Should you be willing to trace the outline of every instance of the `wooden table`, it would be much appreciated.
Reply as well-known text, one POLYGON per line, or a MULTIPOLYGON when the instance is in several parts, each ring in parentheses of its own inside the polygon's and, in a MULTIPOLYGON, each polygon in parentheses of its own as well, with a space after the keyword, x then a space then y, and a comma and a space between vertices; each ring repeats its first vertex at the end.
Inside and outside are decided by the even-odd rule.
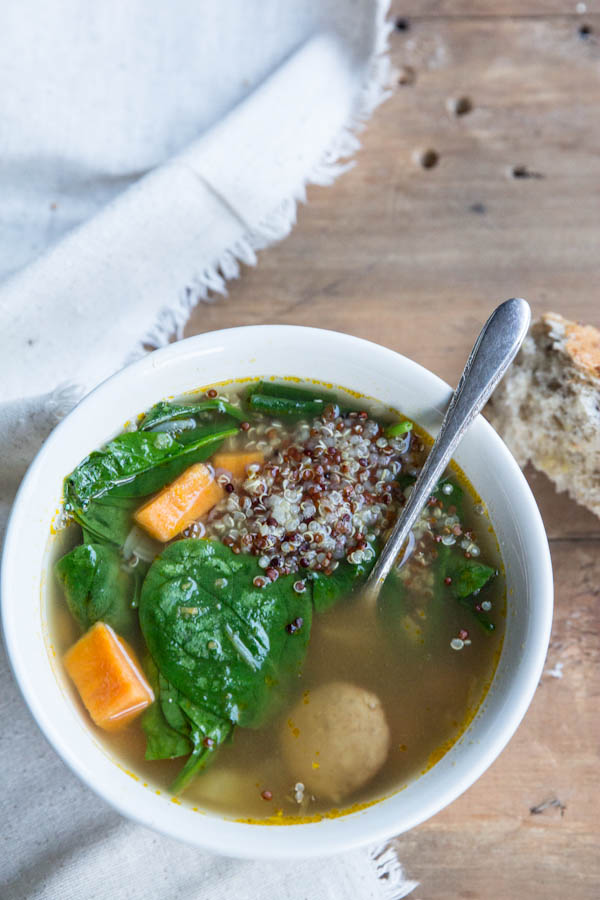
MULTIPOLYGON (((600 326, 600 125, 600 15, 575 13, 576 2, 499 0, 414 0, 404 6, 394 2, 392 15, 406 17, 391 36, 392 57, 401 74, 393 97, 377 111, 366 131, 356 167, 330 188, 310 188, 295 231, 283 243, 260 254, 259 264, 230 286, 229 298, 201 305, 191 318, 187 334, 244 324, 291 323, 341 330, 382 343, 411 357, 453 383, 484 318, 497 302, 515 294, 528 298, 536 314, 548 309, 600 326)), ((421 883, 412 896, 424 900, 456 898, 570 898, 598 897, 600 877, 598 777, 600 666, 600 521, 555 491, 543 475, 527 473, 549 532, 556 580, 556 616, 546 669, 533 703, 515 738, 489 771, 448 809, 396 841, 407 873, 421 883)))

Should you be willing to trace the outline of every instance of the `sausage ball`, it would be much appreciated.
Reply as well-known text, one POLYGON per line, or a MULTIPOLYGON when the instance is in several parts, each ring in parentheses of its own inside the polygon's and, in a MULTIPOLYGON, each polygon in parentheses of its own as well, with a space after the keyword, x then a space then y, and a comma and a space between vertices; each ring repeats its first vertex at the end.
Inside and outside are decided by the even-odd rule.
POLYGON ((385 762, 390 745, 390 732, 380 700, 375 694, 359 686, 345 682, 332 682, 319 687, 300 700, 285 720, 281 739, 283 756, 293 778, 303 783, 306 789, 319 798, 325 798, 338 803, 371 780, 385 762))

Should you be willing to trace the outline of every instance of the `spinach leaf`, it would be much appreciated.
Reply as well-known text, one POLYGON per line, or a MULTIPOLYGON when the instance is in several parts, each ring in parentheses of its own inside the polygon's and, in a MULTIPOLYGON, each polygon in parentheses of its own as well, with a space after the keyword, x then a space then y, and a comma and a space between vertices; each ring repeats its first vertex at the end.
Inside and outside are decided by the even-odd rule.
POLYGON ((188 540, 178 541, 168 546, 152 565, 145 580, 140 601, 140 623, 147 646, 161 673, 186 698, 200 708, 230 722, 258 728, 279 701, 290 679, 299 673, 310 633, 312 607, 310 590, 298 595, 294 590, 295 575, 283 577, 263 588, 253 586, 253 578, 263 573, 254 557, 238 556, 219 542, 188 540), (290 635, 285 626, 301 618, 303 626, 290 635))
MULTIPOLYGON (((92 452, 65 480, 65 499, 68 507, 77 512, 85 509, 91 500, 101 498, 117 486, 127 485, 132 497, 157 489, 144 484, 142 492, 138 485, 132 485, 134 479, 176 459, 182 461, 182 466, 189 465, 194 459, 193 454, 209 445, 214 449, 215 442, 237 433, 237 427, 223 427, 218 431, 214 425, 204 425, 193 431, 193 439, 189 441, 189 433, 184 443, 177 435, 139 431, 124 433, 116 437, 101 450, 92 452)), ((168 481, 172 474, 169 470, 164 482, 168 481)))
POLYGON ((106 542, 117 547, 122 547, 132 526, 132 515, 140 502, 126 498, 115 497, 112 494, 90 501, 85 508, 78 508, 71 504, 71 510, 74 518, 82 527, 84 534, 84 543, 106 542))
POLYGON ((170 790, 179 794, 194 776, 211 763, 216 749, 229 737, 235 724, 258 728, 284 699, 290 680, 300 673, 310 634, 313 601, 318 610, 326 609, 348 592, 366 574, 373 562, 355 566, 344 561, 330 577, 316 572, 306 576, 307 589, 299 595, 293 588, 299 574, 282 577, 262 588, 255 588, 253 578, 264 575, 254 557, 237 555, 219 542, 182 540, 168 546, 154 562, 144 582, 140 604, 140 625, 150 653, 158 666, 155 691, 158 700, 145 715, 143 725, 148 737, 147 758, 160 758, 193 749, 170 790))
POLYGON ((404 636, 403 621, 407 613, 405 600, 406 592, 405 584, 396 571, 392 570, 382 585, 378 602, 378 613, 381 619, 385 633, 395 640, 404 636))
POLYGON ((476 599, 472 595, 465 598, 458 598, 458 602, 468 610, 485 632, 490 633, 495 632, 496 626, 492 620, 482 611, 476 608, 476 599))
POLYGON ((241 409, 220 398, 214 398, 194 404, 185 405, 164 401, 160 401, 147 412, 139 423, 137 431, 146 431, 168 422, 175 422, 179 419, 195 418, 199 422, 207 418, 205 414, 213 411, 230 416, 240 421, 244 420, 244 415, 241 409))
MULTIPOLYGON (((233 435, 236 430, 227 430, 226 433, 220 432, 213 435, 211 440, 203 444, 196 449, 189 452, 185 451, 170 461, 157 466, 136 476, 133 480, 117 486, 109 492, 108 497, 138 498, 156 492, 172 481, 187 468, 195 463, 204 461, 218 451, 225 437, 233 435)), ((187 433, 186 437, 193 438, 198 435, 198 429, 187 433)), ((186 444, 181 434, 179 438, 181 443, 186 444)))
MULTIPOLYGON (((437 557, 430 568, 422 570, 418 573, 420 579, 415 585, 414 578, 410 578, 407 598, 407 588, 402 578, 392 572, 384 584, 380 596, 380 611, 393 630, 406 612, 406 599, 410 600, 411 590, 421 596, 426 610, 429 628, 440 614, 442 605, 452 599, 467 609, 486 632, 491 633, 496 629, 491 619, 477 607, 477 596, 480 590, 488 584, 497 573, 492 567, 465 557, 456 546, 437 545, 437 557), (431 578, 426 586, 420 583, 429 574, 431 578), (451 578, 450 583, 446 583, 446 578, 451 578)), ((459 493, 452 495, 442 495, 445 501, 451 496, 455 504, 460 503, 462 498, 462 489, 458 488, 459 493)))
POLYGON ((489 566, 472 559, 465 558, 463 554, 455 547, 438 546, 438 556, 434 569, 434 601, 443 603, 448 595, 467 609, 473 617, 488 634, 495 630, 495 626, 491 619, 482 611, 476 608, 478 592, 488 584, 496 575, 496 570, 489 566), (448 576, 451 580, 450 585, 444 582, 448 576))
POLYGON ((194 776, 211 762, 218 747, 229 737, 233 726, 228 722, 215 716, 208 711, 197 707, 175 689, 159 672, 152 658, 148 655, 144 663, 144 668, 155 694, 156 700, 145 712, 142 718, 142 727, 146 735, 147 741, 145 759, 152 760, 190 756, 171 786, 172 793, 180 793, 194 776))
POLYGON ((62 586, 70 612, 82 628, 86 630, 97 621, 102 621, 112 626, 119 635, 129 634, 134 629, 136 616, 131 604, 132 588, 131 577, 121 568, 121 557, 117 550, 105 544, 80 544, 56 562, 55 571, 62 586))
POLYGON ((362 580, 368 573, 374 564, 376 556, 370 562, 355 565, 351 564, 344 559, 330 576, 319 572, 311 572, 308 578, 312 585, 313 604, 316 612, 321 613, 327 610, 344 597, 349 595, 355 587, 358 581, 362 580))
POLYGON ((402 490, 409 486, 413 485, 416 481, 416 477, 405 472, 400 472, 396 478, 397 483, 399 484, 402 490))
POLYGON ((186 719, 181 712, 181 729, 176 729, 170 725, 164 713, 161 685, 162 679, 153 660, 148 654, 144 662, 144 669, 153 690, 156 699, 143 714, 141 724, 146 736, 146 746, 145 759, 150 760, 173 758, 188 755, 192 749, 192 745, 185 734, 190 731, 186 719))
POLYGON ((164 717, 171 728, 180 733, 187 736, 189 733, 189 723, 182 711, 180 705, 180 693, 167 680, 160 672, 158 675, 158 687, 157 694, 164 717))
MULTIPOLYGON (((464 491, 453 477, 446 477, 439 481, 432 495, 438 500, 441 500, 445 511, 452 505, 456 507, 457 513, 461 515, 464 491), (453 490, 447 494, 444 489, 449 484, 453 490)), ((401 471, 396 480, 403 489, 415 483, 417 477, 401 471)))
POLYGON ((192 749, 192 745, 188 739, 170 727, 165 719, 159 702, 155 701, 144 713, 141 720, 141 725, 146 737, 146 743, 145 760, 154 760, 175 758, 188 755, 192 749))
POLYGON ((451 594, 457 599, 464 599, 485 586, 495 574, 495 569, 472 559, 468 559, 458 552, 448 555, 445 566, 445 577, 449 576, 452 580, 450 587, 451 594))
POLYGON ((463 509, 464 491, 455 478, 451 477, 445 477, 437 485, 433 495, 436 499, 441 501, 443 509, 447 512, 450 506, 456 507, 456 513, 461 519, 463 514, 463 509), (449 487, 453 489, 447 494, 449 487))
POLYGON ((197 774, 209 765, 215 757, 215 751, 231 734, 233 726, 230 722, 213 715, 206 710, 196 706, 185 697, 181 696, 179 702, 181 708, 190 721, 190 738, 193 744, 193 749, 183 768, 170 786, 171 793, 177 794, 181 792, 197 774))
MULTIPOLYGON (((473 559, 466 558, 456 547, 447 547, 440 544, 438 548, 438 556, 434 569, 434 599, 438 601, 443 600, 448 594, 468 609, 487 633, 495 630, 494 624, 484 613, 477 609, 473 595, 489 583, 496 573, 495 569, 473 559), (449 577, 451 581, 449 585, 445 585, 445 579, 449 577)), ((436 499, 441 500, 445 511, 454 506, 457 514, 462 519, 464 504, 464 490, 453 477, 446 477, 439 482, 434 493, 436 499), (452 490, 447 490, 450 485, 452 490)))

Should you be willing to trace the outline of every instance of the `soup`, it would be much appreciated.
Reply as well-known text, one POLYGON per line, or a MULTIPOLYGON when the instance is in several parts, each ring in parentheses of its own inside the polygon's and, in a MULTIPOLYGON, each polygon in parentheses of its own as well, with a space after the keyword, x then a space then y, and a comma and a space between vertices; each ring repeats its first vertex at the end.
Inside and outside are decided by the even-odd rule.
POLYGON ((309 821, 382 798, 427 770, 454 744, 476 711, 492 679, 503 636, 505 604, 501 562, 490 523, 478 498, 454 463, 437 486, 383 588, 376 609, 367 607, 360 590, 423 464, 430 439, 415 424, 373 400, 296 381, 271 379, 213 387, 173 402, 161 401, 104 447, 90 454, 65 480, 65 524, 56 542, 61 552, 49 597, 52 637, 82 701, 86 717, 113 757, 154 789, 168 791, 190 806, 249 821, 309 821))

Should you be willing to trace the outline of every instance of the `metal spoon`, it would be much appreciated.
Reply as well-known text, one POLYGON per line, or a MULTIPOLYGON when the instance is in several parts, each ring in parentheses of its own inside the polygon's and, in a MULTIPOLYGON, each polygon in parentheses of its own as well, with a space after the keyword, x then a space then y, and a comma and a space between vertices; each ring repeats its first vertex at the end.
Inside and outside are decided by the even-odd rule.
POLYGON ((408 499, 381 554, 364 585, 362 593, 364 599, 372 608, 376 604, 379 592, 414 524, 432 493, 464 434, 499 383, 520 347, 527 333, 531 317, 530 308, 525 300, 513 298, 506 301, 496 308, 485 324, 470 354, 456 389, 452 396, 438 435, 408 499))

